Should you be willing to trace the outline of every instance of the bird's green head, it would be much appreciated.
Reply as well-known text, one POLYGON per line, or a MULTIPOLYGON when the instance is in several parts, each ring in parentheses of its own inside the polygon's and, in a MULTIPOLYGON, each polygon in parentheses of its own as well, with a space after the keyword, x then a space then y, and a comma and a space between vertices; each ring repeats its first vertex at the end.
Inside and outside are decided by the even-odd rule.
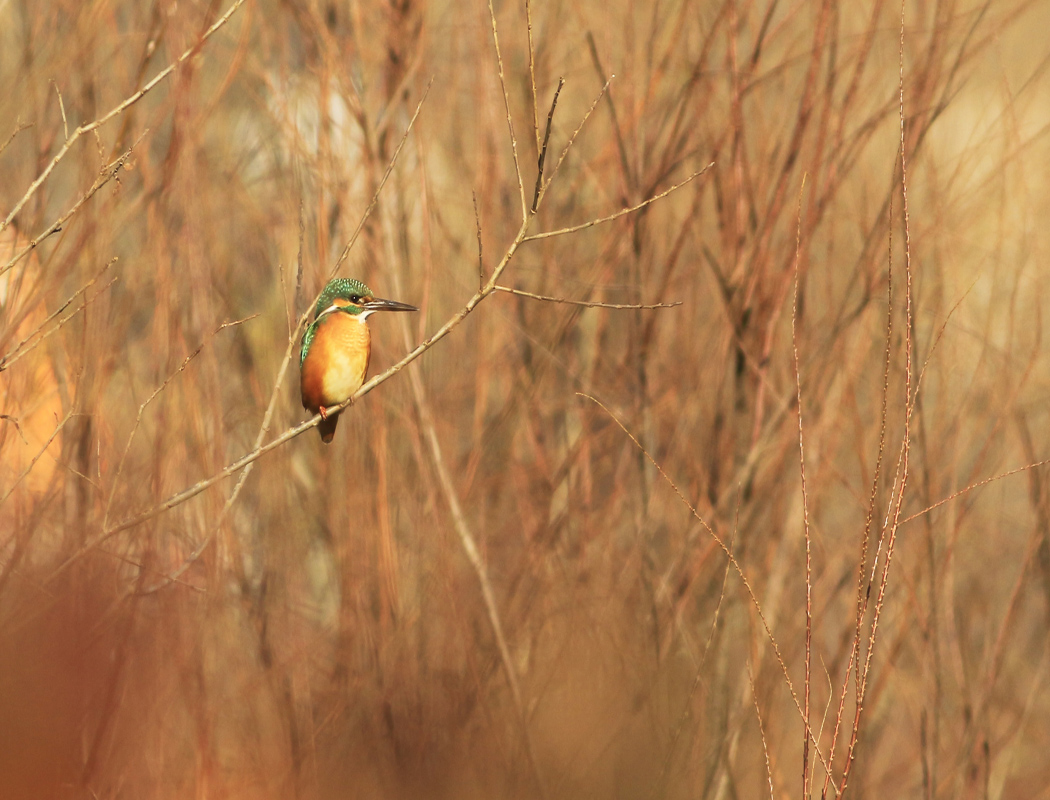
POLYGON ((321 294, 315 307, 314 320, 318 319, 324 314, 337 310, 356 315, 361 314, 365 309, 365 304, 375 299, 371 290, 362 281, 346 278, 337 278, 330 281, 325 287, 321 294))
POLYGON ((304 362, 312 342, 323 320, 330 315, 342 313, 350 314, 363 323, 370 314, 376 311, 417 311, 417 307, 395 301, 376 298, 370 289, 360 280, 346 278, 335 278, 326 285, 319 298, 315 307, 313 320, 306 330, 302 341, 300 364, 304 362))

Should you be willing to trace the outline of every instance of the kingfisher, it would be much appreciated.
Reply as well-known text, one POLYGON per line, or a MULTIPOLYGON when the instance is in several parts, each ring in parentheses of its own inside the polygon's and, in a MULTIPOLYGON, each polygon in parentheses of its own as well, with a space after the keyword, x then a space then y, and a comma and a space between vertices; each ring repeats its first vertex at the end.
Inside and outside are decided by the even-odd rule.
POLYGON ((328 443, 334 438, 339 413, 329 415, 328 409, 347 400, 363 385, 368 368, 371 346, 367 317, 376 311, 418 311, 415 306, 395 301, 376 298, 371 290, 359 280, 336 277, 325 286, 315 307, 313 319, 303 335, 300 357, 302 404, 308 411, 321 414, 322 420, 318 427, 323 442, 328 443))

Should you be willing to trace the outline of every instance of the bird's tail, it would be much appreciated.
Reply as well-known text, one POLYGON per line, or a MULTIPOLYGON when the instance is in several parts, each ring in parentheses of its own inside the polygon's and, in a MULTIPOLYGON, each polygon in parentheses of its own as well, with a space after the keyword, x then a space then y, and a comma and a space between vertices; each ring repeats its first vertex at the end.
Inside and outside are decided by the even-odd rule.
POLYGON ((337 414, 332 414, 320 422, 318 426, 322 441, 327 444, 333 440, 338 422, 339 418, 337 414))

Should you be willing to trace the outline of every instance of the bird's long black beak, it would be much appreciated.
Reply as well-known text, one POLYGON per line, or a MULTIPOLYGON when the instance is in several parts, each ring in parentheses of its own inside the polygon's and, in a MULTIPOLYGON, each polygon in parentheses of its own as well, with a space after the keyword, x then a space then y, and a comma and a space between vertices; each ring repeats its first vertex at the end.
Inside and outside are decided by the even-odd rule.
POLYGON ((418 307, 396 301, 378 298, 374 298, 361 305, 367 311, 418 311, 418 307))

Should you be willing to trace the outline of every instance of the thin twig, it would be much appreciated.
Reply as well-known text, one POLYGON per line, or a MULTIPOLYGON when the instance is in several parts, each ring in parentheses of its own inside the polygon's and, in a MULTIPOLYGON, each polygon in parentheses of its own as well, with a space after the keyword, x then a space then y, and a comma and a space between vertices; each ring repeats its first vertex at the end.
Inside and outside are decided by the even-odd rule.
MULTIPOLYGON (((860 555, 858 560, 856 592, 857 601, 854 636, 843 682, 831 741, 830 752, 833 759, 845 710, 845 701, 851 673, 856 666, 858 675, 855 685, 857 701, 860 706, 859 661, 863 623, 867 613, 869 593, 865 591, 866 564, 875 517, 881 472, 885 454, 890 372, 892 357, 893 331, 893 208, 891 195, 889 205, 889 213, 887 253, 887 304, 879 435, 879 442, 864 526, 862 533, 860 555)), ((827 772, 820 797, 825 800, 833 776, 827 772)))
POLYGON ((544 184, 539 196, 539 202, 542 202, 547 190, 554 179, 583 127, 608 89, 611 82, 615 77, 613 74, 606 82, 601 90, 587 111, 583 116, 579 124, 570 137, 552 171, 550 176, 544 184))
POLYGON ((906 132, 904 106, 904 68, 905 0, 902 0, 900 17, 898 109, 899 115, 902 206, 904 239, 905 283, 905 344, 906 352, 905 379, 905 414, 903 438, 884 528, 888 541, 867 644, 868 648, 862 669, 858 664, 857 679, 858 687, 856 708, 847 757, 839 787, 840 794, 845 791, 854 761, 861 717, 876 642, 878 627, 884 605, 895 542, 900 524, 909 467, 911 422, 914 405, 912 395, 913 372, 912 361, 912 329, 913 317, 909 211, 907 193, 906 150, 906 132))
POLYGON ((26 445, 28 441, 25 437, 18 419, 12 415, 4 414, 0 414, 0 419, 9 422, 14 425, 19 436, 26 445))
POLYGON ((472 190, 472 196, 475 220, 478 249, 478 266, 479 288, 484 287, 485 279, 483 253, 482 234, 481 226, 477 202, 476 192, 472 190))
POLYGON ((804 720, 805 726, 802 763, 802 797, 810 798, 809 778, 810 714, 811 684, 812 598, 811 534, 808 512, 808 497, 806 481, 801 381, 799 357, 797 327, 799 304, 799 282, 801 237, 802 200, 807 176, 804 172, 799 192, 795 255, 794 286, 791 324, 793 361, 796 383, 799 451, 805 546, 805 655, 804 678, 804 720))
POLYGON ((1036 468, 1050 464, 1050 459, 1040 460, 982 480, 957 491, 937 502, 901 520, 902 525, 915 520, 952 501, 965 494, 999 480, 1036 468))
POLYGON ((3 153, 17 135, 18 133, 31 127, 31 123, 25 123, 18 121, 15 128, 4 142, 0 146, 0 154, 3 153))
MULTIPOLYGON (((365 225, 377 203, 381 192, 391 174, 410 132, 411 132, 427 98, 434 81, 432 77, 427 85, 405 130, 389 162, 368 206, 363 213, 360 221, 328 275, 328 279, 332 278, 343 264, 360 235, 365 225)), ((320 296, 322 290, 318 291, 313 302, 306 308, 307 315, 320 296)), ((301 331, 305 321, 301 319, 298 327, 301 331)))
MULTIPOLYGON (((706 662, 716 633, 731 568, 731 563, 727 560, 716 606, 708 636, 700 662, 695 670, 692 684, 683 707, 663 764, 660 776, 654 784, 649 796, 649 800, 663 795, 665 782, 669 774, 673 757, 689 717, 690 704, 700 684, 706 662)), ((734 523, 733 537, 729 541, 730 550, 736 540, 737 528, 734 523)))
MULTIPOLYGON (((538 119, 538 97, 535 74, 535 55, 531 9, 531 0, 525 0, 525 4, 528 50, 528 64, 530 83, 530 93, 533 130, 538 153, 541 151, 540 137, 538 119)), ((542 159, 540 171, 542 173, 542 159)), ((535 204, 532 209, 535 213, 535 204)), ((548 123, 548 134, 549 132, 549 121, 548 123)))
POLYGON ((67 141, 69 138, 68 123, 66 113, 62 96, 56 81, 52 79, 51 82, 55 90, 57 96, 64 128, 64 136, 67 141))
POLYGON ((670 308, 682 305, 681 301, 666 303, 644 304, 617 304, 587 301, 581 301, 535 294, 525 291, 500 285, 495 285, 494 290, 537 300, 562 304, 574 305, 591 308, 604 308, 617 310, 640 309, 653 309, 670 308))
POLYGON ((610 215, 570 227, 528 235, 524 240, 525 242, 539 240, 568 234, 614 220, 639 210, 663 198, 702 175, 713 166, 715 162, 711 162, 701 169, 693 173, 682 181, 673 185, 667 189, 635 205, 620 210, 610 215))
POLYGON ((543 185, 543 177, 544 165, 553 123, 553 119, 559 96, 565 82, 564 78, 560 78, 558 83, 547 118, 546 127, 542 145, 538 145, 537 175, 531 212, 536 213, 540 199, 543 185))
POLYGON ((509 94, 505 80, 504 67, 498 36, 498 32, 495 13, 492 0, 488 0, 488 5, 497 61, 498 73, 504 103, 516 177, 518 185, 522 218, 524 222, 528 215, 522 171, 520 166, 510 104, 509 94))
MULTIPOLYGON (((756 691, 750 660, 747 663, 747 670, 754 706, 759 727, 760 738, 765 762, 766 773, 770 794, 771 800, 775 797, 774 790, 769 752, 756 691)), ((805 798, 809 795, 803 795, 805 798)))

